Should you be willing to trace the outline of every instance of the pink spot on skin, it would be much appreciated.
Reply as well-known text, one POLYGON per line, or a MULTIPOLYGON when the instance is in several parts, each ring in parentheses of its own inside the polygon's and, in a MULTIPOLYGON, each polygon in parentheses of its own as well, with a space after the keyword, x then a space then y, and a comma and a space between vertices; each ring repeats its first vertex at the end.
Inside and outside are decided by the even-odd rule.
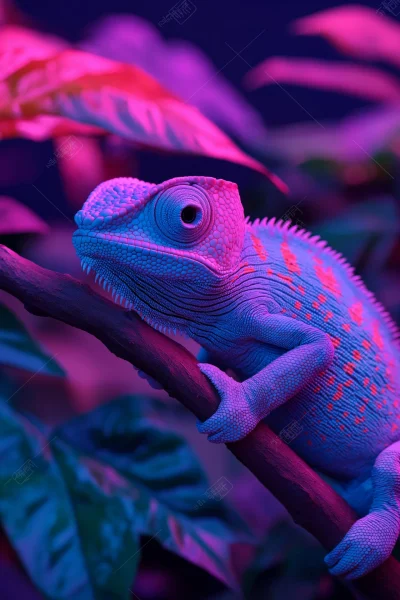
POLYGON ((382 350, 384 346, 383 341, 381 337, 378 323, 376 321, 372 323, 373 333, 373 342, 382 350))
POLYGON ((353 356, 355 360, 360 361, 361 359, 361 354, 358 350, 354 350, 353 352, 353 356))
POLYGON ((333 400, 336 401, 342 398, 343 394, 343 385, 341 384, 339 384, 336 392, 334 396, 333 395, 333 400))
POLYGON ((298 301, 296 301, 294 305, 294 307, 298 310, 300 310, 302 306, 300 302, 298 301))
POLYGON ((370 388, 371 393, 375 396, 377 393, 377 389, 375 384, 372 384, 370 388))
POLYGON ((285 263, 287 269, 291 272, 299 275, 301 272, 299 265, 298 265, 296 256, 291 250, 286 240, 281 245, 281 250, 285 263))
POLYGON ((313 391, 315 392, 313 393, 319 393, 321 390, 321 386, 317 386, 313 391))
POLYGON ((278 272, 277 276, 286 282, 290 284, 292 284, 293 280, 292 277, 279 273, 278 272))
POLYGON ((272 269, 268 268, 267 270, 267 274, 271 276, 273 273, 272 269))
POLYGON ((357 416, 354 421, 356 425, 363 423, 365 420, 365 416, 359 417, 357 416))
POLYGON ((343 424, 342 425, 341 423, 340 428, 342 431, 345 429, 345 425, 343 424))
POLYGON ((347 418, 349 416, 349 412, 348 411, 344 411, 346 412, 343 412, 343 417, 347 418))
POLYGON ((258 237, 253 234, 251 234, 251 238, 253 245, 254 248, 257 254, 262 261, 266 261, 267 257, 267 254, 265 249, 262 243, 258 237))
POLYGON ((342 327, 346 332, 350 332, 351 330, 351 329, 350 325, 346 323, 347 324, 343 324, 342 327))
POLYGON ((330 376, 327 381, 328 386, 329 385, 333 385, 335 380, 335 376, 330 376))
POLYGON ((366 387, 367 386, 369 382, 369 378, 367 377, 365 377, 363 381, 363 385, 366 387))
POLYGON ((299 285, 298 288, 298 289, 302 295, 305 295, 306 293, 305 288, 303 286, 299 285))
POLYGON ((363 311, 363 307, 361 303, 362 302, 357 302, 350 307, 348 311, 351 318, 357 325, 362 325, 363 319, 362 315, 363 311))
POLYGON ((311 320, 312 316, 310 313, 308 313, 304 316, 306 316, 307 320, 311 320))
POLYGON ((365 340, 363 340, 362 344, 365 349, 368 350, 371 348, 371 343, 369 341, 365 340))
POLYGON ((341 297, 341 291, 338 283, 335 277, 332 267, 325 267, 322 260, 318 257, 314 257, 315 265, 314 264, 315 271, 317 276, 324 288, 330 292, 336 297, 341 297))
POLYGON ((245 267, 243 272, 246 273, 254 273, 255 271, 255 269, 254 268, 249 266, 250 267, 245 267))
POLYGON ((344 365, 343 369, 346 374, 351 375, 354 373, 354 367, 355 367, 354 363, 348 363, 344 365))
POLYGON ((361 412, 364 412, 366 408, 366 407, 365 405, 361 405, 359 408, 360 413, 361 412))
POLYGON ((323 304, 324 303, 328 300, 327 299, 325 295, 321 294, 319 294, 318 297, 319 302, 323 304))
POLYGON ((317 310, 319 309, 319 303, 315 301, 312 303, 312 307, 317 310))
POLYGON ((328 311, 325 316, 324 318, 324 322, 327 322, 329 320, 333 317, 333 313, 330 311, 328 311))
POLYGON ((398 425, 394 423, 393 423, 391 428, 391 432, 393 433, 398 429, 398 425))
POLYGON ((340 344, 340 339, 332 336, 330 336, 332 343, 334 347, 334 348, 338 348, 340 344))
POLYGON ((331 403, 330 402, 327 406, 327 408, 329 411, 333 410, 333 404, 331 403))

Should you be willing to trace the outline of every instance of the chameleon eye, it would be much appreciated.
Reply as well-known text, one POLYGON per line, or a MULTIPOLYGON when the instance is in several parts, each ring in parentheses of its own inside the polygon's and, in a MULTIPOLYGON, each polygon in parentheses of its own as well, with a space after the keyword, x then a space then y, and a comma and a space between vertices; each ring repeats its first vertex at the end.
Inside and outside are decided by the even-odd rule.
POLYGON ((194 222, 199 212, 198 207, 191 205, 189 205, 182 209, 181 213, 181 217, 182 221, 186 224, 190 224, 194 222))
POLYGON ((164 190, 155 198, 155 220, 158 227, 163 235, 176 243, 187 244, 197 243, 209 230, 211 224, 212 210, 211 204, 207 193, 199 186, 187 184, 179 184, 164 190))

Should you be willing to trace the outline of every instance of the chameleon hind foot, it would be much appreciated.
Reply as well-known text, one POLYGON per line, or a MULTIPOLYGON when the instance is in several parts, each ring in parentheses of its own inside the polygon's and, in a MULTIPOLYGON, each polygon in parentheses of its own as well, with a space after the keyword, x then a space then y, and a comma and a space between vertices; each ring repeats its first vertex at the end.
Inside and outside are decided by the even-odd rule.
POLYGON ((381 513, 373 512, 360 519, 353 525, 340 543, 324 558, 331 574, 350 580, 358 578, 366 574, 384 562, 390 555, 397 540, 398 534, 397 522, 386 512, 381 513))
POLYGON ((363 576, 386 560, 392 552, 400 533, 400 440, 384 449, 377 457, 371 475, 373 490, 373 498, 369 514, 357 521, 350 529, 338 546, 326 556, 325 561, 331 573, 349 580, 363 576))

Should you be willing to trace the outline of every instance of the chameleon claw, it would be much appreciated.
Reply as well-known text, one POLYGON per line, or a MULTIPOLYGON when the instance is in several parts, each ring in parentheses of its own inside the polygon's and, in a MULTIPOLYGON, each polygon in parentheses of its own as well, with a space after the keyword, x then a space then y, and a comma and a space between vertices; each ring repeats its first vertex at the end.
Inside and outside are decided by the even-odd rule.
POLYGON ((260 419, 251 410, 249 397, 245 393, 244 386, 227 375, 222 371, 213 365, 203 363, 199 365, 200 370, 208 377, 218 391, 221 398, 221 402, 216 412, 208 419, 204 422, 198 422, 197 427, 199 432, 208 434, 209 441, 216 443, 226 443, 238 441, 243 438, 254 429, 260 419))

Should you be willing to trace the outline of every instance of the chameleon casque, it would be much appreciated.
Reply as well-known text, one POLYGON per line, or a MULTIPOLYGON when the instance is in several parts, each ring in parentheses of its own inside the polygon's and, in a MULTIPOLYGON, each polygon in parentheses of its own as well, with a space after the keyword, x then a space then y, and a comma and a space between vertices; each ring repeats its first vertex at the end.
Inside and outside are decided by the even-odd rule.
POLYGON ((93 270, 105 288, 113 291, 114 300, 138 312, 147 323, 165 332, 178 330, 196 340, 203 347, 201 371, 212 381, 222 400, 215 414, 197 428, 215 442, 233 442, 246 436, 263 418, 277 434, 290 423, 299 423, 301 432, 292 442, 293 448, 353 506, 361 517, 325 560, 331 572, 347 579, 358 578, 388 558, 400 533, 400 350, 396 325, 341 255, 329 248, 324 241, 288 223, 260 220, 251 223, 245 219, 237 185, 228 181, 192 176, 173 179, 157 185, 130 178, 117 178, 100 184, 91 194, 75 218, 78 228, 72 239, 85 271, 93 270), (229 368, 237 375, 238 382, 223 371, 229 368))

